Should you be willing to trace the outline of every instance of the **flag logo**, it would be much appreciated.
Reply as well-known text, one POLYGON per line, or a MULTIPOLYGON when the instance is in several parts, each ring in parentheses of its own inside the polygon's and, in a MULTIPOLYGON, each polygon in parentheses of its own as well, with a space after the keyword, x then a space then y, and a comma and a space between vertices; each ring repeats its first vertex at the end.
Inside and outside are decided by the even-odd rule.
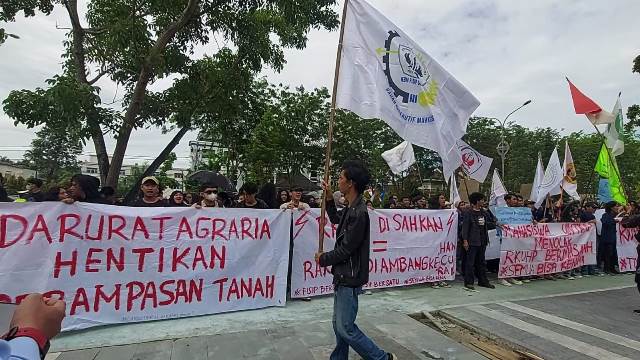
POLYGON ((559 185, 559 183, 558 179, 562 176, 561 171, 557 169, 552 167, 548 167, 544 177, 542 181, 541 187, 544 188, 559 185))
POLYGON ((460 148, 462 162, 462 166, 466 173, 470 176, 480 170, 483 166, 483 160, 481 155, 474 149, 467 145, 460 148))
MULTIPOLYGON (((427 69, 426 55, 414 47, 408 42, 403 41, 402 37, 395 31, 388 31, 389 36, 385 42, 385 47, 376 50, 379 56, 383 54, 382 59, 385 66, 385 73, 389 86, 387 92, 394 102, 400 97, 403 104, 417 104, 421 107, 427 109, 435 104, 438 96, 438 85, 427 69)), ((433 115, 416 117, 405 113, 396 105, 396 109, 406 121, 420 123, 429 123, 434 121, 433 115)))
POLYGON ((565 172, 564 181, 571 184, 577 184, 577 176, 575 167, 574 163, 567 163, 566 166, 565 172))

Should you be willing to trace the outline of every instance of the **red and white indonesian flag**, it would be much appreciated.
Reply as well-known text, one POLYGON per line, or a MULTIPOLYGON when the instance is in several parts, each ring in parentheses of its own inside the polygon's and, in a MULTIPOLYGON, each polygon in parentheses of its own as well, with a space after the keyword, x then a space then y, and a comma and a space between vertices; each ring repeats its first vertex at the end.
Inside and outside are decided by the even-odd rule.
POLYGON ((570 149, 567 142, 565 142, 565 153, 563 169, 563 175, 562 188, 575 200, 580 200, 580 197, 577 191, 577 175, 575 166, 570 149))
POLYGON ((398 175, 409 169, 416 161, 414 152, 412 144, 406 141, 404 141, 399 145, 393 148, 382 153, 381 155, 387 163, 394 174, 398 175))
POLYGON ((337 107, 352 111, 364 119, 381 118, 404 139, 413 144, 436 151, 445 161, 459 138, 465 134, 469 117, 479 105, 479 101, 458 81, 400 29, 364 0, 349 0, 344 25, 344 34, 336 101, 337 107))
POLYGON ((569 85, 576 115, 577 114, 585 114, 593 125, 607 124, 615 123, 615 116, 609 112, 605 111, 597 104, 583 93, 567 78, 569 85))

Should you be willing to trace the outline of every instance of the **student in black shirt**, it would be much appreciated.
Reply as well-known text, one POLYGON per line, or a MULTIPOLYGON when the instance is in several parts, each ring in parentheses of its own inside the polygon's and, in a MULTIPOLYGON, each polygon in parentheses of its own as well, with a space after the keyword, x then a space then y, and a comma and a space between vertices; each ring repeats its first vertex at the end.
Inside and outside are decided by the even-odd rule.
POLYGON ((81 202, 102 204, 103 200, 99 191, 99 180, 96 178, 89 175, 77 174, 71 178, 71 185, 68 192, 68 197, 62 200, 64 203, 71 204, 77 201, 81 202))
POLYGON ((185 207, 189 206, 189 205, 185 203, 185 199, 184 194, 181 190, 176 190, 171 193, 171 194, 168 200, 168 206, 173 207, 185 207))
POLYGON ((240 208, 266 209, 270 208, 264 201, 256 197, 258 190, 258 186, 254 183, 248 182, 243 185, 240 192, 243 196, 242 202, 238 203, 237 207, 240 208))
POLYGON ((27 180, 28 191, 25 195, 26 200, 29 202, 41 202, 45 201, 45 194, 41 190, 44 182, 40 179, 36 178, 31 178, 27 180))
POLYGON ((463 214, 462 236, 463 242, 463 246, 466 252, 465 261, 465 267, 464 286, 469 289, 474 290, 474 274, 478 279, 478 286, 494 289, 496 287, 489 283, 486 272, 485 264, 485 253, 488 242, 488 230, 496 229, 496 223, 495 219, 489 212, 484 209, 484 195, 480 193, 473 193, 468 197, 472 207, 463 214))
POLYGON ((138 199, 133 203, 129 206, 136 207, 166 207, 167 203, 160 195, 160 184, 157 178, 153 176, 147 176, 142 181, 141 189, 143 197, 138 199))

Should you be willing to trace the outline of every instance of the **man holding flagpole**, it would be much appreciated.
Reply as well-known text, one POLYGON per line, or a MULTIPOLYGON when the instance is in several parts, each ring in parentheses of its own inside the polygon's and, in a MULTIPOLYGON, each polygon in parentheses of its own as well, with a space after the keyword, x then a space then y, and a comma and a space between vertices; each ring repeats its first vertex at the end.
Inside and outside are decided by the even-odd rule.
MULTIPOLYGON (((339 190, 345 196, 348 206, 338 214, 333 198, 329 197, 326 202, 327 212, 332 223, 337 224, 335 248, 331 251, 324 253, 320 250, 316 255, 316 260, 323 267, 332 266, 334 290, 334 303, 333 326, 336 338, 336 346, 330 357, 331 360, 347 360, 350 346, 364 359, 379 360, 394 360, 395 356, 382 350, 358 328, 355 322, 358 310, 358 297, 362 292, 362 287, 369 281, 370 233, 370 226, 368 210, 363 199, 363 193, 370 180, 370 176, 368 171, 360 161, 347 161, 343 164, 338 183, 339 190)), ((325 192, 330 193, 329 185, 323 181, 322 185, 325 192)))

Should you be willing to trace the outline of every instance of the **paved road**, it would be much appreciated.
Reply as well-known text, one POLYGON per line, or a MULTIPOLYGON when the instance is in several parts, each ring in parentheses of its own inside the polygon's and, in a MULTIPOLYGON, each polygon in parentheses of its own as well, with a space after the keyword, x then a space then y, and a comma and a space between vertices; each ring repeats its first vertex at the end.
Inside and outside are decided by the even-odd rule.
POLYGON ((634 314, 632 310, 640 308, 640 296, 635 288, 623 289, 531 300, 499 302, 495 304, 473 305, 447 309, 442 312, 447 315, 466 323, 486 333, 531 350, 547 360, 576 360, 580 359, 621 360, 640 359, 640 315, 634 314))
MULTIPOLYGON (((188 349, 200 349, 207 343, 207 354, 219 344, 237 344, 247 337, 259 344, 265 339, 269 339, 275 345, 262 349, 267 352, 244 357, 259 359, 287 359, 288 354, 296 354, 284 347, 289 341, 278 345, 278 341, 284 338, 305 348, 314 356, 308 358, 326 358, 333 344, 333 332, 329 320, 332 314, 332 297, 315 298, 310 302, 294 301, 288 302, 286 307, 272 308, 187 318, 102 327, 63 334, 52 342, 52 355, 49 359, 63 360, 76 359, 170 359, 173 354, 181 354, 188 349), (314 337, 324 339, 322 344, 294 342, 295 338, 304 338, 309 328, 315 329, 314 337)), ((570 281, 537 281, 520 286, 508 287, 499 286, 494 290, 479 288, 479 292, 468 292, 457 282, 447 289, 432 289, 422 285, 376 291, 371 296, 361 296, 359 316, 365 330, 391 349, 403 354, 407 351, 414 357, 408 355, 402 359, 429 359, 422 354, 423 348, 403 344, 404 339, 411 337, 413 333, 420 334, 414 341, 419 344, 440 344, 436 351, 446 352, 450 345, 443 337, 405 315, 428 311, 456 308, 463 306, 490 306, 507 301, 519 303, 524 300, 545 299, 555 296, 609 289, 625 288, 633 284, 633 275, 611 277, 593 277, 570 281), (385 322, 392 325, 401 320, 404 328, 380 326, 378 319, 385 315, 385 322), (397 319, 388 319, 392 312, 397 319)), ((475 359, 461 356, 456 359, 475 359)), ((239 351, 246 351, 242 346, 238 346, 239 351)), ((240 353, 232 359, 244 356, 240 353)))
MULTIPOLYGON (((308 360, 327 360, 335 342, 329 320, 290 327, 282 327, 273 329, 251 330, 235 333, 150 342, 146 343, 71 351, 49 357, 56 360, 201 360, 217 359, 308 360)), ((404 314, 388 312, 362 318, 358 322, 362 329, 366 332, 384 349, 395 353, 402 360, 419 360, 430 359, 424 354, 429 354, 437 359, 438 353, 446 359, 454 355, 456 360, 481 360, 486 359, 404 314)), ((353 351, 349 359, 360 359, 353 351)))

